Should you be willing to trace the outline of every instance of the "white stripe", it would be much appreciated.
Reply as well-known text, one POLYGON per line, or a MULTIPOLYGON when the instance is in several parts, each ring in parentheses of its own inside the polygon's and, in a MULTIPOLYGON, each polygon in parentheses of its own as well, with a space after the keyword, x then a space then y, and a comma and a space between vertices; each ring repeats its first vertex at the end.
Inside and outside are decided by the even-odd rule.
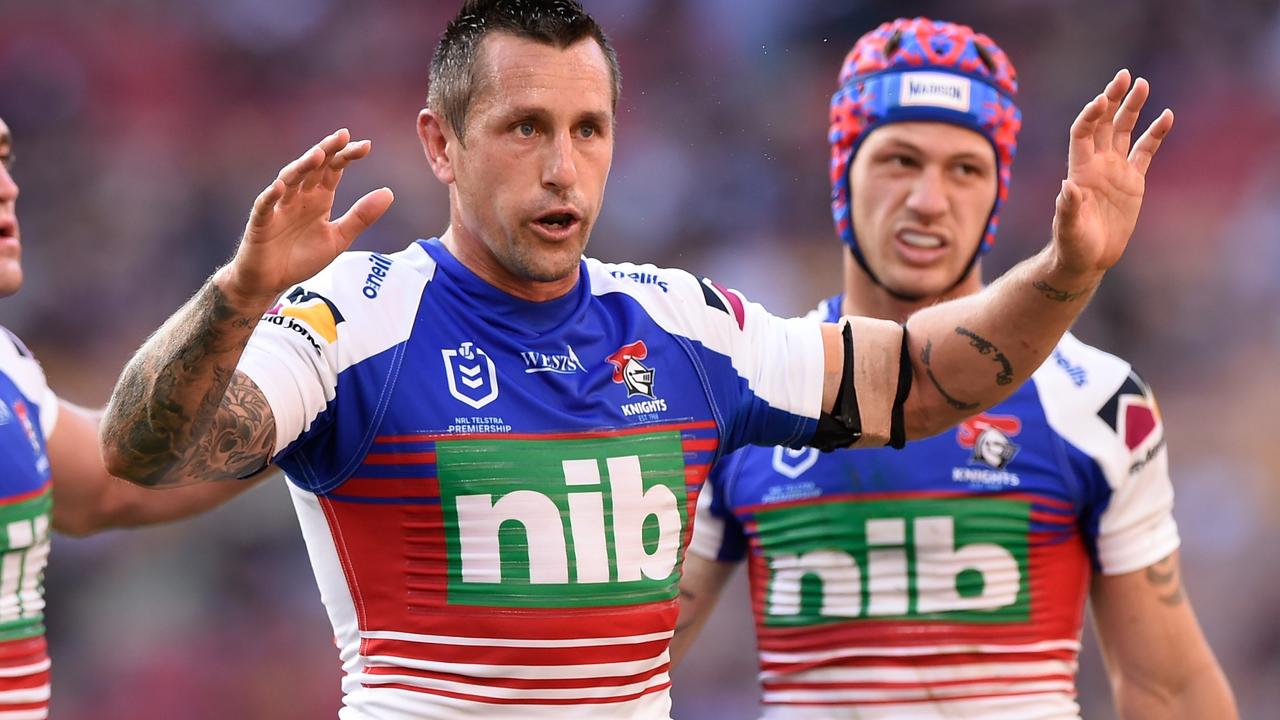
POLYGON ((854 667, 827 667, 792 673, 773 670, 760 673, 762 681, 773 680, 788 683, 900 682, 905 683, 926 683, 967 680, 989 680, 1050 675, 1074 675, 1077 663, 1054 660, 1030 662, 982 663, 913 667, 889 666, 854 667))
POLYGON ((902 689, 862 689, 765 691, 762 696, 765 703, 803 702, 862 702, 885 701, 928 700, 977 694, 1007 694, 1057 691, 1069 693, 1074 690, 1073 683, 1064 681, 1046 681, 1030 683, 982 683, 968 685, 902 689))
POLYGON ((817 662, 842 658, 875 656, 896 657, 919 656, 960 653, 1033 653, 1056 650, 1080 651, 1080 642, 1075 640, 1053 640, 1020 645, 982 644, 971 644, 889 647, 845 647, 813 652, 792 652, 760 651, 760 660, 765 663, 786 663, 817 662))
POLYGON ((20 666, 4 667, 0 667, 0 677, 17 677, 42 672, 51 668, 51 660, 47 658, 36 663, 20 666))
POLYGON ((628 696, 668 683, 670 679, 665 671, 645 681, 618 686, 603 687, 534 689, 497 687, 404 675, 380 675, 363 674, 360 679, 366 685, 392 683, 498 699, 529 700, 543 699, 564 700, 599 699, 628 696))
POLYGON ((516 639, 431 635, 389 631, 361 631, 360 636, 366 639, 381 639, 464 646, 543 648, 591 647, 627 644, 639 644, 670 639, 675 631, 668 631, 639 635, 592 638, 540 639, 516 639))
POLYGON ((49 717, 47 708, 37 708, 33 709, 7 711, 0 709, 0 720, 45 720, 49 717))
POLYGON ((761 720, 902 720, 906 718, 919 720, 1080 720, 1079 708, 1072 694, 1054 692, 1010 696, 899 703, 865 703, 842 705, 791 705, 769 704, 764 706, 761 720))
POLYGON ((669 661, 666 651, 655 657, 640 661, 611 663, 550 665, 546 666, 471 664, 421 660, 410 658, 386 655, 365 656, 370 665, 381 663, 385 666, 410 668, 420 670, 455 674, 478 678, 538 679, 623 677, 642 673, 661 667, 669 661))
POLYGON ((42 686, 3 691, 0 691, 0 703, 6 704, 31 703, 45 701, 49 700, 51 695, 50 685, 47 683, 42 686))

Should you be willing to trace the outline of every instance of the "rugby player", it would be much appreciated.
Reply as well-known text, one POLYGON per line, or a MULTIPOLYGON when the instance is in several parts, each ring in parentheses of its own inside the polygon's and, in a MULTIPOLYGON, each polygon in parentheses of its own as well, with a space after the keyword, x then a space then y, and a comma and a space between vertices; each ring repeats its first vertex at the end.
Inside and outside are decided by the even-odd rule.
MULTIPOLYGON (((955 430, 893 450, 819 452, 781 448, 746 447, 719 463, 704 488, 681 584, 681 616, 671 653, 678 661, 739 561, 748 560, 765 718, 772 720, 895 718, 1079 718, 1075 679, 1086 596, 1090 599, 1120 715, 1125 718, 1234 718, 1233 697, 1181 586, 1164 429, 1152 392, 1127 363, 1067 335, 1041 367, 1004 402, 965 419, 955 430)), ((843 292, 823 302, 812 316, 830 322, 848 314, 900 321, 937 302, 982 292, 981 255, 991 247, 1007 190, 1020 122, 1014 66, 992 39, 965 26, 916 18, 888 22, 861 38, 845 59, 830 110, 834 220, 845 246, 843 292)), ((1111 143, 1126 152, 1129 134, 1119 126, 1111 143)), ((1139 78, 1132 92, 1146 96, 1146 83, 1139 78)))
MULTIPOLYGON (((109 528, 129 527, 166 522, 202 512, 249 488, 250 483, 205 484, 164 491, 144 489, 108 474, 99 451, 98 424, 102 412, 79 407, 57 397, 47 385, 41 366, 17 337, 0 326, 0 568, 0 720, 31 720, 49 717, 50 669, 43 620, 43 576, 50 550, 50 529, 78 537, 109 528)), ((0 298, 15 294, 22 286, 21 238, 16 206, 20 190, 10 171, 15 158, 14 141, 7 123, 0 119, 0 298)))
POLYGON ((142 347, 118 382, 101 435, 110 469, 144 485, 237 477, 275 460, 285 469, 345 669, 343 718, 669 718, 668 646, 677 614, 677 582, 696 495, 714 458, 748 443, 870 447, 935 433, 1006 396, 1043 361, 1128 241, 1141 204, 1146 167, 1173 123, 1164 112, 1128 154, 1111 140, 1118 127, 1128 134, 1143 100, 1121 72, 1076 121, 1052 245, 979 294, 917 313, 906 325, 860 317, 835 323, 777 319, 735 291, 677 270, 599 262, 581 256, 600 208, 611 159, 619 76, 615 54, 596 22, 571 0, 468 1, 446 29, 433 57, 428 98, 417 125, 427 162, 449 192, 450 216, 446 232, 391 255, 342 251, 393 202, 389 189, 373 190, 331 222, 334 192, 345 167, 371 150, 340 129, 286 167, 256 200, 237 254, 142 347))

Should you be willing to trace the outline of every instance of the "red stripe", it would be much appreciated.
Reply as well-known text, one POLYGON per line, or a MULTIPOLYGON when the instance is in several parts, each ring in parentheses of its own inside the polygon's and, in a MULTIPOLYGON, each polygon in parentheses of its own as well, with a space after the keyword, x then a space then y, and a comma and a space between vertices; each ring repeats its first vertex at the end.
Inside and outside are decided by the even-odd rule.
POLYGON ((31 703, 18 703, 6 704, 0 701, 0 712, 13 712, 37 710, 47 710, 49 707, 49 701, 40 701, 31 703))
POLYGON ((425 433, 410 435, 382 436, 375 438, 375 443, 420 442, 432 441, 509 439, 522 440, 540 440, 604 438, 619 436, 651 433, 716 428, 715 420, 645 425, 613 429, 555 433, 487 433, 455 434, 425 433))
POLYGON ((957 687, 978 684, 1005 684, 1012 688, 1022 683, 1053 681, 1074 683, 1074 675, 1058 673, 1036 676, 1002 677, 995 674, 989 677, 958 680, 944 680, 924 682, 833 682, 777 683, 766 681, 763 684, 768 691, 794 690, 908 690, 915 689, 924 690, 941 687, 957 687))
POLYGON ((492 698, 435 689, 429 689, 400 683, 378 684, 365 683, 364 687, 384 687, 435 695, 479 703, 499 705, 566 705, 613 704, 635 700, 641 697, 668 689, 672 683, 668 681, 637 693, 621 696, 602 698, 571 698, 555 699, 533 698, 516 698, 508 699, 492 698))
POLYGON ((351 478, 344 482, 335 492, 365 497, 439 497, 440 493, 438 477, 420 477, 418 478, 351 478))
MULTIPOLYGON (((909 699, 894 699, 876 700, 860 699, 856 701, 778 701, 762 700, 763 704, 776 705, 815 706, 831 707, 844 706, 853 704, 864 705, 906 704, 947 702, 1014 697, 1022 697, 1042 695, 1052 695, 1059 696, 1067 693, 1063 690, 1041 690, 1035 691, 996 693, 981 693, 953 695, 944 698, 928 697, 909 699)), ((1074 698, 1075 692, 1069 695, 1074 698)))
POLYGON ((0 642, 0 667, 12 667, 33 664, 48 658, 46 639, 43 635, 24 639, 0 642))
POLYGON ((963 665, 996 663, 1017 664, 1055 660, 1070 663, 1076 662, 1077 654, 1074 650, 1063 649, 1038 652, 992 652, 944 653, 920 656, 859 656, 843 657, 817 662, 761 662, 761 669, 767 671, 792 672, 817 667, 862 668, 871 667, 939 667, 963 665))
POLYGON ((994 493, 977 496, 969 492, 961 491, 896 491, 873 493, 844 493, 825 495, 820 498, 807 498, 790 501, 739 506, 738 510, 744 512, 753 512, 763 509, 775 509, 796 506, 816 505, 844 501, 867 502, 884 500, 915 499, 983 499, 1018 500, 1068 510, 1073 509, 1071 503, 1031 493, 994 493))
POLYGON ((660 666, 644 672, 625 676, 596 676, 576 678, 541 678, 537 679, 517 678, 495 678, 426 671, 396 666, 375 666, 367 668, 366 673, 373 675, 401 675, 458 682, 487 687, 514 689, 571 689, 605 687, 616 687, 646 681, 668 670, 670 663, 665 663, 660 666))
POLYGON ((366 455, 363 462, 367 465, 410 464, 436 464, 436 452, 417 452, 415 453, 370 453, 366 455))
MULTIPOLYGON (((27 690, 44 686, 50 682, 50 670, 46 670, 26 675, 15 677, 0 677, 0 692, 5 692, 19 690, 27 690)), ((0 708, 11 709, 0 701, 0 708)))
POLYGON ((0 498, 0 506, 15 504, 29 500, 38 497, 48 491, 51 486, 51 480, 47 480, 44 484, 38 488, 16 495, 0 498))
POLYGON ((683 448, 686 452, 693 451, 715 451, 719 444, 718 438, 695 438, 693 439, 685 439, 683 442, 683 448))
POLYGON ((613 644, 587 647, 558 647, 528 648, 441 644, 385 639, 367 638, 363 641, 361 653, 366 656, 387 655, 415 660, 488 665, 511 665, 554 666, 605 663, 634 662, 650 660, 660 655, 667 647, 669 641, 665 639, 642 643, 613 644))

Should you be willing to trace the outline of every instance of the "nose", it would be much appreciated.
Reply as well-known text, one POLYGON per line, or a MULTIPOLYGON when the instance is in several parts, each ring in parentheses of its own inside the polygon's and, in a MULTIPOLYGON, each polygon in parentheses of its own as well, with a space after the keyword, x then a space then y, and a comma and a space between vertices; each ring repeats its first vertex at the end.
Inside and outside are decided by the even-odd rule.
POLYGON ((577 176, 574 144, 569 131, 555 134, 553 141, 549 144, 544 164, 542 181, 544 186, 550 189, 560 191, 573 187, 576 182, 577 176))
POLYGON ((19 194, 19 188, 16 182, 10 174, 7 166, 0 164, 0 202, 10 203, 16 200, 19 194))
POLYGON ((926 166, 917 176, 907 200, 907 207, 923 220, 933 220, 939 218, 947 211, 948 205, 945 184, 941 169, 930 166, 926 166))

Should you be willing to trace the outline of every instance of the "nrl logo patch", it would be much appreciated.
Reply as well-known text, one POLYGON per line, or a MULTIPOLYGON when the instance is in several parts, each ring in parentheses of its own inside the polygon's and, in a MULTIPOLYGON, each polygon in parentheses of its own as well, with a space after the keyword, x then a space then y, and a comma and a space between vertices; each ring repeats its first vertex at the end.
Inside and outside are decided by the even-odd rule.
POLYGON ((773 450, 772 463, 773 469, 780 474, 791 479, 795 479, 815 465, 818 459, 819 451, 810 447, 798 449, 794 449, 777 446, 773 450))
POLYGON ((487 353, 471 342, 464 342, 456 349, 443 349, 442 352, 450 394, 455 398, 475 409, 483 408, 498 397, 499 389, 495 365, 487 353))

